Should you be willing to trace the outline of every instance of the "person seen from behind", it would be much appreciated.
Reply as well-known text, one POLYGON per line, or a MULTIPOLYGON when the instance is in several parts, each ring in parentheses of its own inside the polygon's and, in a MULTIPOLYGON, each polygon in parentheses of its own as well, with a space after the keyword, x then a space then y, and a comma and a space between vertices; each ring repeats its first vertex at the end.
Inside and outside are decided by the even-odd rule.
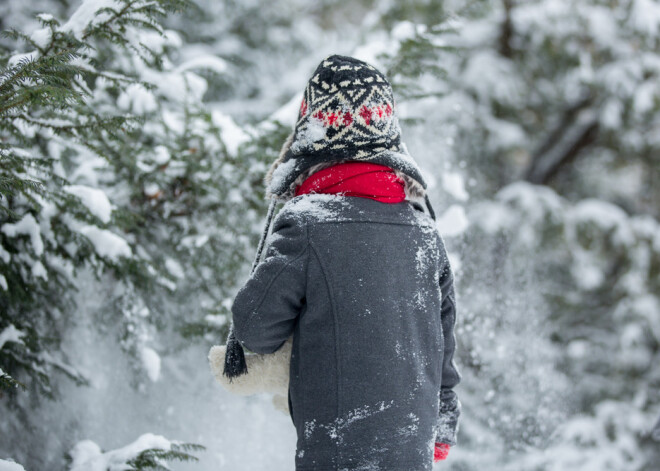
POLYGON ((439 233, 422 174, 402 141, 392 89, 385 75, 367 63, 351 57, 334 55, 322 60, 307 84, 295 127, 265 178, 270 205, 266 236, 276 203, 285 203, 273 221, 264 256, 236 296, 231 309, 233 317, 232 338, 241 346, 256 353, 273 354, 292 336, 288 406, 297 434, 296 471, 353 470, 430 471, 434 461, 444 460, 456 442, 460 406, 455 389, 461 378, 454 361, 456 309, 453 275, 442 238, 439 233))

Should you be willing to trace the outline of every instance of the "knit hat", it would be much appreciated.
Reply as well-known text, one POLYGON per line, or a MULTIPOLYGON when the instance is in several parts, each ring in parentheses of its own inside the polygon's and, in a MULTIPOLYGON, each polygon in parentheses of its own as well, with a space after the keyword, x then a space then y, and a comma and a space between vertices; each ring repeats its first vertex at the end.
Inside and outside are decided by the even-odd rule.
POLYGON ((285 199, 292 194, 292 184, 301 173, 318 163, 348 160, 366 161, 386 165, 409 176, 427 188, 419 168, 401 141, 401 133, 391 86, 385 76, 371 65, 352 57, 331 55, 321 62, 308 82, 300 108, 295 128, 285 143, 278 158, 270 168, 265 178, 267 197, 285 199))

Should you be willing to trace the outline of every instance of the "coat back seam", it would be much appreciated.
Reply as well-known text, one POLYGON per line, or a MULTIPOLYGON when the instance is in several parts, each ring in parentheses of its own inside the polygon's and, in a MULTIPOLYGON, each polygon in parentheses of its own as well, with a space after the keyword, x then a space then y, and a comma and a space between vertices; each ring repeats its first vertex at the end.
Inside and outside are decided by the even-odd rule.
MULTIPOLYGON (((339 324, 336 309, 336 305, 331 287, 331 282, 329 273, 325 268, 317 249, 313 243, 309 241, 309 246, 314 253, 320 267, 326 286, 333 316, 333 323, 335 354, 335 361, 337 372, 336 379, 336 411, 335 416, 337 420, 340 416, 341 404, 340 398, 341 394, 340 378, 342 377, 340 358, 341 359, 339 341, 339 324)), ((335 443, 335 462, 339 467, 339 446, 335 443)))

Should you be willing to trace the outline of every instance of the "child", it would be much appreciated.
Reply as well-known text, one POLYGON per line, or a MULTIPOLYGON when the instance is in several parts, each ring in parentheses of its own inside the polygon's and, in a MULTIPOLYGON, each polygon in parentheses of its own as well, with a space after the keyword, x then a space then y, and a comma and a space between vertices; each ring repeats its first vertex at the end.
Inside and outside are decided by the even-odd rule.
MULTIPOLYGON (((461 379, 453 361, 455 312, 453 276, 419 169, 402 142, 391 86, 383 74, 370 65, 350 57, 332 55, 321 62, 306 87, 296 126, 266 177, 267 194, 271 199, 266 234, 276 201, 286 202, 274 221, 265 256, 234 299, 232 339, 255 353, 269 354, 278 350, 291 335, 293 339, 290 363, 289 410, 297 432, 296 470, 430 470, 434 458, 442 460, 455 442, 460 405, 453 389, 461 379)), ((239 344, 228 342, 226 373, 230 378, 245 372, 239 344)))

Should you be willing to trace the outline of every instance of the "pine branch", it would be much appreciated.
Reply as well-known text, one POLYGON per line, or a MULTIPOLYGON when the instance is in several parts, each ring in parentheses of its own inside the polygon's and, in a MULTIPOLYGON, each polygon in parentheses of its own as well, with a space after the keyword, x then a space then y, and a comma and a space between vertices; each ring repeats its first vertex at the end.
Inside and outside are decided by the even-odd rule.
POLYGON ((29 373, 31 377, 37 380, 37 385, 42 394, 46 397, 50 399, 54 397, 49 375, 43 370, 43 363, 33 354, 27 351, 22 351, 20 356, 14 350, 5 348, 3 351, 3 355, 10 358, 16 365, 15 370, 19 368, 29 373))
POLYGON ((42 56, 36 59, 25 58, 20 60, 17 64, 1 72, 2 81, 0 86, 0 118, 13 118, 13 116, 7 116, 12 109, 23 109, 29 104, 38 103, 44 106, 50 106, 62 108, 68 107, 73 103, 83 103, 82 95, 86 93, 72 86, 71 81, 75 76, 83 72, 81 68, 68 63, 77 56, 70 52, 60 52, 47 57, 42 56))
POLYGON ((163 461, 195 462, 199 459, 191 453, 206 450, 203 445, 183 443, 185 444, 172 444, 170 450, 156 449, 150 449, 143 451, 136 457, 130 460, 126 464, 130 467, 126 470, 135 471, 143 471, 147 470, 160 471, 169 471, 169 468, 164 465, 163 461))
POLYGON ((86 33, 83 34, 82 39, 85 40, 92 35, 109 28, 112 23, 120 18, 128 12, 131 6, 140 0, 127 0, 125 6, 121 10, 117 11, 110 7, 105 7, 100 9, 96 11, 96 16, 101 15, 99 14, 109 12, 114 14, 111 18, 105 21, 94 28, 89 29, 86 33))
POLYGON ((15 41, 22 40, 29 44, 36 49, 39 49, 39 45, 34 42, 30 36, 20 31, 11 28, 7 30, 0 31, 0 36, 5 37, 11 39, 15 41))
POLYGON ((44 190, 42 182, 34 180, 19 178, 13 175, 9 176, 0 176, 0 199, 2 195, 9 196, 14 196, 18 192, 30 191, 39 192, 44 190))
POLYGON ((125 44, 125 40, 121 34, 126 25, 130 24, 146 29, 155 31, 162 35, 163 33, 161 25, 151 18, 158 17, 165 17, 168 11, 172 12, 179 11, 188 7, 192 3, 188 0, 159 0, 143 2, 143 0, 125 0, 126 4, 119 10, 109 7, 105 7, 98 10, 96 14, 110 13, 112 16, 106 20, 86 30, 82 37, 83 41, 96 36, 110 38, 115 38, 125 44), (137 18, 135 15, 144 13, 144 19, 137 18), (112 30, 113 26, 120 30, 119 34, 112 30))
POLYGON ((52 129, 61 133, 76 136, 75 131, 103 129, 107 131, 114 130, 133 122, 137 123, 144 121, 138 117, 130 116, 120 116, 100 117, 94 116, 85 124, 76 123, 58 124, 58 123, 32 117, 23 113, 14 117, 14 119, 19 119, 32 124, 38 125, 41 127, 52 129))
POLYGON ((390 58, 385 74, 392 78, 392 84, 396 93, 404 99, 414 99, 426 96, 438 96, 442 92, 422 90, 417 79, 424 74, 429 74, 438 79, 446 78, 446 70, 440 65, 442 61, 440 57, 442 53, 456 51, 456 47, 445 45, 441 35, 456 33, 453 29, 443 24, 439 24, 427 31, 421 32, 415 32, 414 36, 401 41, 398 52, 390 58))
MULTIPOLYGON (((19 387, 23 390, 27 389, 25 385, 15 379, 11 376, 3 372, 0 376, 0 389, 13 390, 19 387)), ((2 398, 2 394, 0 394, 0 398, 2 398)))

